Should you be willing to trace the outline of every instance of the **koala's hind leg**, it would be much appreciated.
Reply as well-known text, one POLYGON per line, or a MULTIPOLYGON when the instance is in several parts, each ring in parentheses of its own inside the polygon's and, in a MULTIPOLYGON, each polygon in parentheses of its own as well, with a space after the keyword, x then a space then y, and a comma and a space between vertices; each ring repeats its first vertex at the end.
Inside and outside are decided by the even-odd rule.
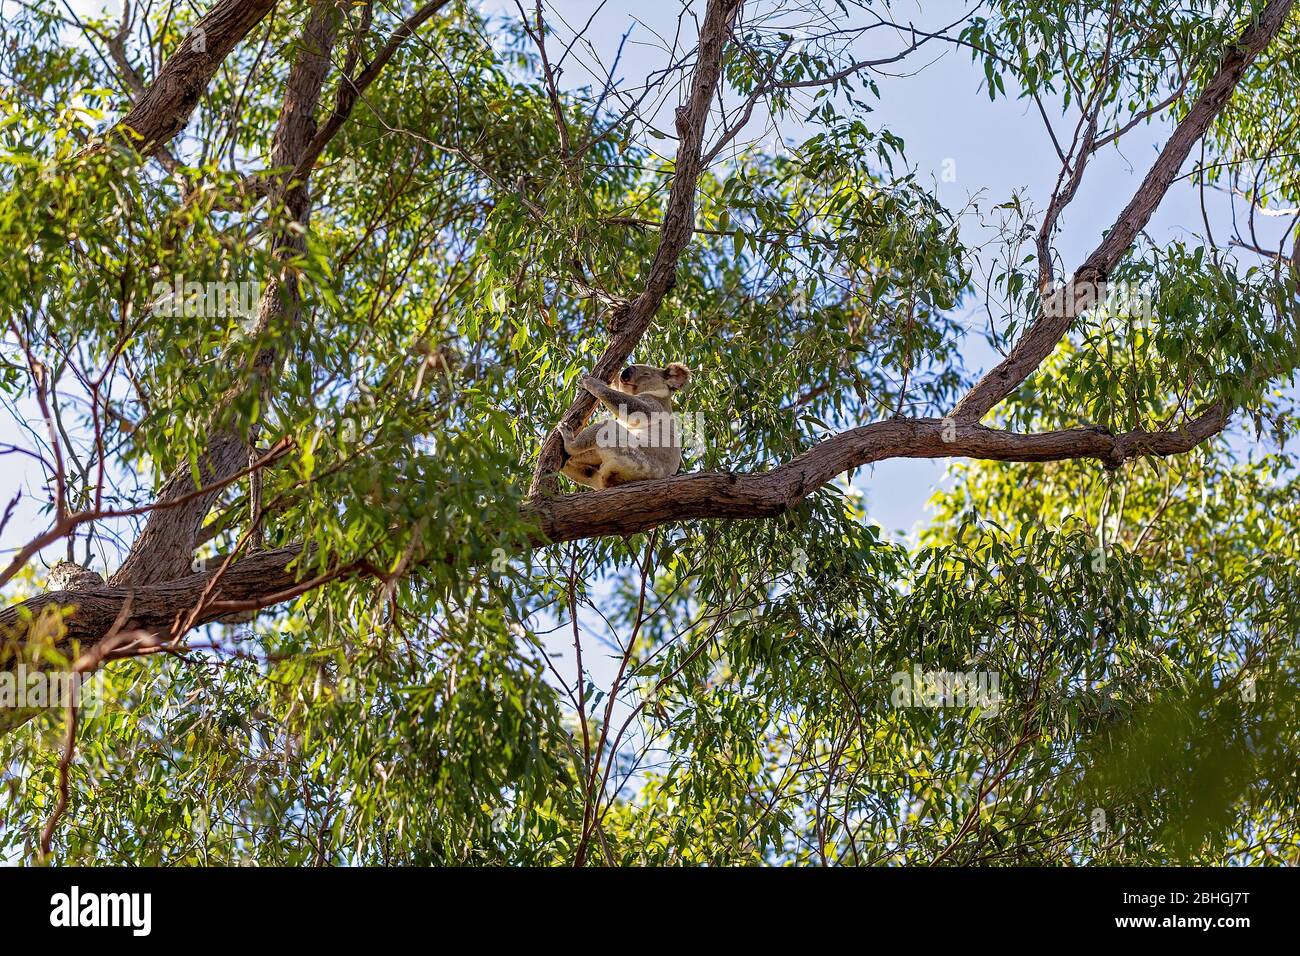
POLYGON ((654 477, 643 455, 633 451, 621 450, 616 454, 607 454, 602 461, 597 479, 601 488, 610 488, 636 481, 644 480, 654 477))
POLYGON ((562 468, 560 472, 578 484, 598 490, 604 487, 603 480, 601 476, 601 463, 599 459, 571 459, 562 468))
POLYGON ((600 474, 604 460, 603 450, 598 446, 597 439, 598 429, 593 426, 588 426, 575 435, 567 426, 561 425, 557 428, 562 440, 566 460, 561 469, 562 473, 578 484, 598 490, 604 486, 600 474))

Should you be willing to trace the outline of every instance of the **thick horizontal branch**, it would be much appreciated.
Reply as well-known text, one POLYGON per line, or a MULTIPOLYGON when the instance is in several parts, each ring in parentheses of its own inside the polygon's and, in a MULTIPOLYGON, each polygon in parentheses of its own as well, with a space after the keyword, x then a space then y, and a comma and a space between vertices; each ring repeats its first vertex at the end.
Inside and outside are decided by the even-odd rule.
POLYGON ((533 504, 546 540, 553 542, 645 531, 670 521, 705 518, 765 518, 780 515, 838 475, 863 465, 894 458, 940 458, 955 457, 1022 462, 1039 462, 1086 458, 1097 459, 1113 468, 1134 457, 1146 455, 1168 456, 1185 452, 1223 429, 1227 418, 1217 405, 1173 432, 1137 431, 1114 435, 1101 428, 1083 428, 1036 434, 1020 434, 942 419, 898 419, 863 426, 829 438, 797 458, 770 471, 750 474, 702 473, 637 483, 594 493, 568 496, 533 504))
MULTIPOLYGON (((1038 462, 1091 458, 1113 468, 1132 458, 1145 455, 1167 456, 1184 453, 1223 429, 1227 417, 1217 405, 1173 431, 1112 434, 1101 428, 1082 428, 1025 435, 942 419, 898 419, 867 425, 829 438, 786 464, 762 473, 700 473, 530 502, 524 512, 538 525, 534 545, 642 532, 670 522, 694 519, 763 519, 786 512, 836 476, 857 467, 892 458, 936 458, 957 457, 1020 462, 1038 462)), ((302 552, 298 546, 245 555, 223 571, 208 571, 141 587, 100 587, 82 591, 50 592, 0 612, 0 638, 23 642, 33 620, 58 607, 76 606, 65 619, 66 638, 90 646, 110 630, 130 595, 130 612, 121 628, 178 636, 181 631, 211 622, 231 612, 273 606, 335 579, 375 571, 364 564, 337 567, 305 582, 291 567, 302 552)))
POLYGON ((215 569, 141 587, 106 586, 84 590, 48 592, 0 612, 0 645, 9 641, 22 642, 34 626, 40 629, 45 615, 63 606, 76 608, 65 618, 63 642, 78 641, 84 646, 96 643, 110 630, 125 602, 130 601, 130 612, 120 629, 167 635, 196 608, 207 605, 192 621, 191 627, 209 623, 231 611, 219 601, 246 600, 255 595, 273 595, 293 589, 298 577, 290 565, 302 553, 299 546, 253 553, 222 570, 215 569))

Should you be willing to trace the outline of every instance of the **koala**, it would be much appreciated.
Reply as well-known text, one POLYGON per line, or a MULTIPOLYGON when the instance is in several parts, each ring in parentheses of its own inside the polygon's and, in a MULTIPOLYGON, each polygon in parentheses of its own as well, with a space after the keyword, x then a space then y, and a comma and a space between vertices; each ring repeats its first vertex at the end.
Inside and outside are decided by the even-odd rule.
POLYGON ((559 429, 567 459, 560 471, 578 484, 598 490, 633 482, 673 476, 679 468, 682 456, 679 428, 672 412, 672 396, 687 385, 691 372, 684 364, 672 363, 663 368, 646 365, 630 365, 622 370, 613 388, 592 375, 584 376, 580 385, 616 416, 611 420, 590 424, 577 433, 562 424, 559 429))

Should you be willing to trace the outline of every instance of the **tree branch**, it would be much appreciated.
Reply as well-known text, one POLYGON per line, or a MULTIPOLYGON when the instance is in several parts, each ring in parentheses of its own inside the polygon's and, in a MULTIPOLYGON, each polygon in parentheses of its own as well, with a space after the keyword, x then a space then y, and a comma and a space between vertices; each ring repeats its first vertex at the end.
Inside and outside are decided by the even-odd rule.
POLYGON ((1044 308, 1002 361, 990 371, 958 402, 952 417, 964 422, 977 421, 1018 387, 1050 355, 1069 328, 1083 303, 1093 301, 1092 288, 1113 270, 1168 191, 1191 150, 1225 106, 1249 65, 1281 31, 1295 0, 1272 0, 1226 55, 1201 94, 1170 137, 1143 182, 1098 247, 1079 268, 1067 286, 1050 294, 1044 289, 1044 308))
MULTIPOLYGON (((750 519, 772 518, 789 510, 839 474, 867 464, 893 458, 968 458, 1020 462, 1040 462, 1092 458, 1112 469, 1137 456, 1166 456, 1184 453, 1222 430, 1229 416, 1216 404, 1174 431, 1135 431, 1114 435, 1101 428, 1081 428, 1026 435, 945 419, 894 419, 856 428, 825 440, 793 460, 764 473, 700 473, 626 485, 607 490, 529 501, 523 512, 537 527, 532 543, 535 547, 608 535, 630 535, 676 521, 713 518, 750 519)), ((47 593, 0 611, 0 638, 23 643, 32 627, 53 627, 46 617, 59 608, 75 607, 63 620, 64 640, 91 646, 113 627, 126 600, 131 600, 130 617, 118 626, 127 630, 170 634, 182 621, 195 628, 232 612, 273 606, 334 580, 360 573, 377 573, 365 562, 333 566, 305 582, 293 570, 303 547, 293 546, 250 554, 222 568, 136 588, 113 586, 47 593)))
POLYGON ((334 106, 330 115, 317 131, 297 162, 291 178, 304 178, 312 168, 322 152, 348 119, 358 99, 373 82, 402 45, 425 22, 447 5, 451 0, 433 0, 421 7, 396 28, 378 54, 355 78, 345 77, 338 87, 334 106))
MULTIPOLYGON (((249 383, 239 385, 219 401, 213 415, 206 450, 199 463, 200 487, 214 489, 202 495, 194 495, 195 487, 188 462, 181 465, 166 481, 157 500, 161 506, 188 496, 184 505, 155 509, 110 583, 119 586, 151 584, 174 578, 188 571, 200 529, 226 478, 249 463, 248 440, 220 425, 220 420, 240 393, 266 386, 276 362, 276 349, 267 346, 256 354, 249 383)), ((271 151, 273 166, 295 168, 316 134, 315 114, 341 17, 339 5, 330 0, 314 5, 303 31, 301 48, 291 68, 271 151)), ((271 328, 286 329, 295 323, 301 300, 296 277, 287 271, 271 278, 261 296, 253 335, 261 335, 271 328)), ((305 252, 305 229, 312 201, 304 178, 285 183, 284 202, 292 222, 272 236, 272 249, 279 259, 290 259, 305 252)))
MULTIPOLYGON (((677 262, 694 233, 696 183, 702 169, 703 138, 710 107, 719 82, 725 41, 744 0, 710 0, 700 31, 697 61, 687 103, 676 110, 676 126, 679 138, 674 175, 659 242, 641 293, 631 302, 625 312, 615 314, 612 326, 613 338, 590 374, 608 382, 623 364, 648 329, 663 300, 675 283, 677 262)), ((554 491, 557 474, 562 463, 562 448, 558 428, 549 435, 541 450, 530 488, 531 497, 554 491)), ((584 423, 595 407, 595 398, 582 389, 576 399, 559 422, 575 430, 584 423)))
POLYGON ((265 16, 275 5, 275 0, 220 0, 194 27, 164 64, 154 82, 137 99, 132 109, 113 129, 110 134, 124 139, 143 155, 151 155, 171 140, 183 130, 200 98, 227 55, 265 16))
MULTIPOLYGON (((397 27, 375 57, 354 77, 346 76, 340 81, 331 113, 316 131, 283 181, 305 180, 328 145, 345 124, 358 101, 407 39, 425 22, 449 4, 451 0, 432 0, 417 10, 397 27)), ((240 191, 247 196, 261 196, 271 191, 279 179, 268 171, 260 171, 248 175, 240 182, 240 191)))

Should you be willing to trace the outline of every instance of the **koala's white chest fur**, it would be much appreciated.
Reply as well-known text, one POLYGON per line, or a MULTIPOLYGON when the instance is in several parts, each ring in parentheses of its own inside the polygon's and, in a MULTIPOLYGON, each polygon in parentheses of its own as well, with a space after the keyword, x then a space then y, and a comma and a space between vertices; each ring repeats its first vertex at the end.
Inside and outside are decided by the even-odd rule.
POLYGON ((608 447, 651 448, 676 448, 680 451, 680 441, 676 417, 669 404, 665 403, 663 409, 652 412, 630 411, 624 407, 620 409, 620 414, 606 423, 599 438, 604 439, 601 444, 608 447))

